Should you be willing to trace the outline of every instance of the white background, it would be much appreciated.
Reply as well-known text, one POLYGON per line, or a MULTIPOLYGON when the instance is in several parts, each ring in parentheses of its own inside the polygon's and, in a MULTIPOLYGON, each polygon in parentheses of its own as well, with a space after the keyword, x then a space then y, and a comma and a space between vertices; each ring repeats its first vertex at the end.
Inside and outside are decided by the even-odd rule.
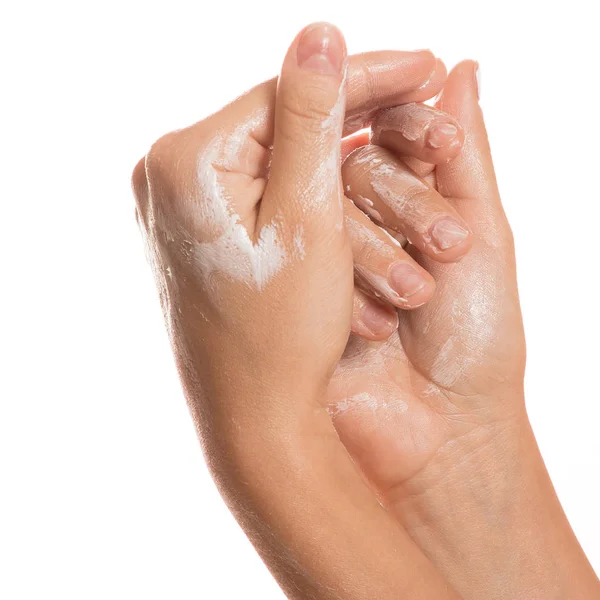
POLYGON ((162 133, 198 120, 254 84, 275 74, 288 44, 298 29, 313 20, 332 20, 344 30, 350 50, 431 48, 451 66, 464 57, 479 59, 483 76, 482 97, 502 192, 517 240, 519 275, 529 350, 527 382, 529 411, 545 458, 574 528, 596 569, 600 570, 600 449, 598 271, 600 207, 597 175, 600 138, 597 61, 600 50, 591 0, 496 2, 476 0, 244 2, 181 1, 21 2, 0 9, 0 148, 1 250, 0 339, 0 597, 7 599, 189 599, 282 598, 279 590, 220 500, 207 473, 176 376, 154 288, 135 224, 129 177, 135 162, 162 133))

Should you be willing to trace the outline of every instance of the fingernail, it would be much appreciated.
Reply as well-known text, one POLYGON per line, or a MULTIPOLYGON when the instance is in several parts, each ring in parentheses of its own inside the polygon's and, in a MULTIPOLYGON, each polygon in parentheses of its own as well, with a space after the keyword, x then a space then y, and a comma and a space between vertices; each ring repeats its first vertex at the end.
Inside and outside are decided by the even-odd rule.
POLYGON ((335 27, 328 23, 314 23, 306 28, 302 34, 298 44, 297 53, 298 65, 303 69, 327 75, 341 75, 346 56, 346 46, 341 32, 335 27))
POLYGON ((397 317, 391 314, 387 311, 367 303, 362 311, 361 316, 363 324, 371 333, 379 335, 388 331, 392 331, 397 325, 397 317))
POLYGON ((449 145, 456 137, 459 129, 454 125, 450 123, 434 123, 429 126, 426 136, 426 144, 432 148, 437 149, 449 145))
POLYGON ((426 286, 426 282, 422 275, 410 264, 403 262, 397 262, 390 267, 388 278, 393 289, 403 298, 407 298, 415 294, 426 286))
POLYGON ((431 236, 438 249, 443 251, 456 246, 469 236, 469 231, 463 227, 453 219, 445 218, 435 223, 431 230, 431 236))
POLYGON ((475 81, 477 90, 478 100, 482 99, 481 98, 481 73, 480 66, 478 62, 476 62, 475 65, 475 81))

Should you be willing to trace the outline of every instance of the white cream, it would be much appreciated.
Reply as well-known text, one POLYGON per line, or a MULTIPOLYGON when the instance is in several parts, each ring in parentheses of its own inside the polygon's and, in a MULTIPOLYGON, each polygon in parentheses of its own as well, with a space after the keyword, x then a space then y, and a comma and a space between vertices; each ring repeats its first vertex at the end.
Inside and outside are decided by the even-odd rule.
MULTIPOLYGON (((201 196, 199 211, 203 229, 216 235, 214 240, 207 242, 193 241, 193 252, 200 276, 209 282, 213 274, 220 273, 234 280, 251 284, 261 291, 271 278, 279 272, 285 263, 287 256, 285 249, 278 237, 277 227, 275 223, 263 226, 256 243, 251 239, 249 233, 233 210, 219 181, 219 172, 217 166, 229 165, 231 154, 237 146, 229 139, 225 140, 221 137, 216 137, 201 154, 198 160, 197 178, 201 196), (229 153, 224 154, 225 147, 229 153)), ((237 144, 243 143, 247 135, 247 133, 234 135, 237 144)))
POLYGON ((375 395, 365 392, 348 397, 328 407, 328 411, 331 416, 335 417, 351 411, 369 412, 376 413, 381 410, 386 411, 393 411, 397 413, 405 413, 408 409, 407 403, 403 400, 395 396, 375 395))

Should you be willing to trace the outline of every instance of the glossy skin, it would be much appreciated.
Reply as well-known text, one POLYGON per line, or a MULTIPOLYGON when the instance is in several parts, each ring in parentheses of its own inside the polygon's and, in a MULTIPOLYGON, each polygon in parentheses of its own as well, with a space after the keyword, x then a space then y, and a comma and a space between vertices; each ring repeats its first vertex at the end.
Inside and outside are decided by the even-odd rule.
MULTIPOLYGON (((385 342, 370 342, 353 335, 331 382, 326 400, 339 436, 383 501, 464 598, 600 598, 599 583, 572 533, 556 497, 527 420, 524 402, 525 343, 518 295, 512 234, 501 204, 478 97, 476 64, 468 61, 458 65, 450 74, 437 107, 457 118, 465 133, 464 149, 456 159, 436 167, 418 166, 433 188, 450 201, 473 233, 472 248, 459 262, 446 264, 435 261, 413 247, 413 256, 432 274, 438 287, 431 301, 417 311, 400 313, 399 329, 385 342)), ((376 141, 398 149, 393 137, 383 136, 375 120, 376 141)))
POLYGON ((364 468, 372 479, 385 489, 396 488, 420 472, 450 440, 461 437, 472 429, 491 427, 522 415, 522 388, 525 363, 525 347, 517 289, 512 235, 501 207, 477 98, 473 63, 463 63, 450 75, 440 104, 458 116, 467 134, 464 151, 449 164, 438 166, 435 172, 439 192, 450 199, 474 233, 471 250, 460 262, 445 264, 437 262, 413 248, 413 255, 435 278, 437 291, 430 303, 417 311, 401 313, 399 330, 385 342, 371 343, 352 337, 331 384, 329 404, 339 407, 343 399, 365 394, 374 398, 350 402, 348 410, 334 409, 336 426, 347 444, 363 455, 355 430, 369 421, 378 434, 368 434, 365 444, 369 449, 364 468), (500 406, 491 400, 502 394, 508 399, 500 406), (397 436, 398 429, 413 434, 397 436))
MULTIPOLYGON (((375 110, 428 95, 439 65, 430 53, 387 53, 354 57, 348 66, 348 100, 344 83, 345 45, 338 31, 327 25, 316 25, 301 32, 288 51, 279 81, 263 84, 207 120, 159 139, 133 173, 140 227, 145 236, 181 378, 210 467, 225 500, 290 598, 396 599, 399 594, 414 598, 455 599, 457 594, 378 501, 355 468, 321 404, 327 385, 344 349, 352 321, 354 288, 352 247, 344 223, 344 205, 340 167, 342 129, 361 128, 375 110)), ((402 248, 394 245, 394 252, 404 257, 402 248)))
MULTIPOLYGON (((139 220, 147 243, 183 385, 211 468, 223 496, 290 598, 459 598, 524 597, 535 589, 544 597, 589 597, 597 582, 579 549, 549 485, 527 425, 522 398, 524 346, 516 286, 511 236, 499 200, 476 91, 474 63, 463 63, 451 73, 438 111, 414 106, 438 91, 445 78, 445 68, 428 53, 377 53, 352 58, 344 88, 345 45, 338 31, 324 24, 301 31, 288 52, 279 82, 266 82, 207 120, 160 139, 133 173, 139 220), (399 154, 423 180, 401 187, 411 175, 400 161, 388 167, 405 211, 386 211, 395 200, 381 190, 381 176, 354 152, 345 162, 342 182, 338 158, 365 141, 340 139, 374 120, 375 142, 388 147, 387 161, 399 154), (372 201, 387 229, 411 235, 412 257, 356 208, 342 191, 383 194, 372 201), (511 569, 508 540, 535 527, 546 534, 546 555, 521 539, 528 579, 511 569), (459 244, 435 251, 433 226, 450 218, 468 229, 459 244), (567 570, 578 574, 578 586, 569 586, 560 568, 541 581, 552 551, 561 548, 567 570), (507 501, 518 497, 522 482, 532 478, 540 485, 510 514, 512 530, 504 525, 507 501), (391 272, 402 274, 405 288, 418 275, 425 285, 407 297, 390 293, 391 272), (435 135, 434 122, 455 125, 456 135, 447 127, 435 135), (347 451, 355 458, 370 484, 358 473, 347 451), (482 538, 495 544, 482 549, 482 538)), ((443 226, 445 239, 457 229, 443 226)))

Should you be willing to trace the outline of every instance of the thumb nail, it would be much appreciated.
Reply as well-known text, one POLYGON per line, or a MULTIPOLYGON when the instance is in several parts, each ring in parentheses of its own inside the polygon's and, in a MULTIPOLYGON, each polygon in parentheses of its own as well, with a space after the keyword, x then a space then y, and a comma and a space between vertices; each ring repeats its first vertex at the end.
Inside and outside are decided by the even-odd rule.
POLYGON ((314 23, 306 28, 300 38, 297 50, 297 57, 298 65, 303 69, 327 75, 341 75, 346 56, 346 46, 341 32, 334 26, 328 23, 314 23))

